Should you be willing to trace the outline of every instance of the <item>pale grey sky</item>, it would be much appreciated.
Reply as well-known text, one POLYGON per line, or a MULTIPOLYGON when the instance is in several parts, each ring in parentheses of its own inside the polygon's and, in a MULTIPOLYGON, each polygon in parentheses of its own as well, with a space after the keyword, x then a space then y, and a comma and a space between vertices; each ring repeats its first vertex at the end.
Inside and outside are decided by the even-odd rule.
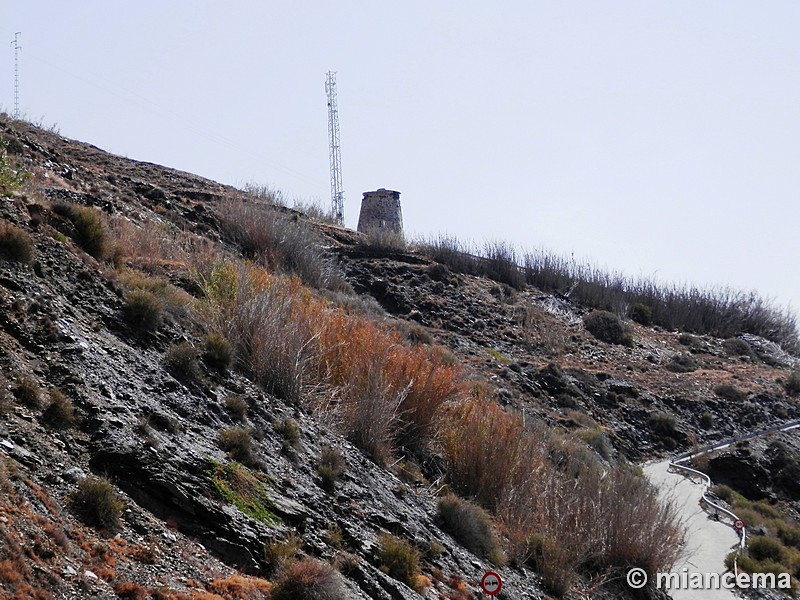
POLYGON ((800 306, 797 258, 800 253, 800 3, 794 1, 537 1, 272 2, 139 0, 135 2, 0 0, 0 24, 8 42, 0 68, 0 104, 8 112, 13 105, 13 33, 21 30, 21 110, 33 119, 58 124, 62 134, 129 157, 164 164, 238 186, 249 181, 272 185, 292 196, 329 202, 325 72, 337 71, 347 225, 355 227, 362 191, 384 187, 401 191, 406 229, 411 236, 443 232, 478 241, 504 239, 523 247, 544 247, 632 275, 654 276, 661 280, 754 289, 784 305, 800 306))

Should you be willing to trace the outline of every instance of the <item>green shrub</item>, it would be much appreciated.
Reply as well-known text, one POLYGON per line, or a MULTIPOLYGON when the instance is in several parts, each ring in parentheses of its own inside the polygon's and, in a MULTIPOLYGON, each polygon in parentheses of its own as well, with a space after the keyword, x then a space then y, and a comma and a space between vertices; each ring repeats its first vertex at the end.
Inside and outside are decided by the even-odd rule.
POLYGON ((407 541, 389 534, 380 534, 377 558, 380 569, 391 577, 414 588, 417 583, 416 578, 420 568, 420 552, 407 541))
POLYGON ((194 345, 188 342, 180 342, 169 347, 165 355, 164 362, 166 367, 172 375, 178 379, 186 381, 195 381, 199 379, 201 375, 198 359, 198 353, 194 345))
POLYGON ((88 525, 113 530, 119 526, 119 520, 125 504, 112 485, 106 478, 90 476, 80 481, 77 491, 70 496, 70 503, 72 507, 88 525))
POLYGON ((750 556, 757 561, 772 561, 778 563, 783 563, 787 557, 787 550, 780 541, 766 536, 754 536, 750 538, 747 549, 750 556))
POLYGON ((721 499, 730 504, 733 504, 733 501, 735 493, 732 488, 726 485, 722 484, 716 484, 710 490, 721 499))
POLYGON ((72 221, 76 231, 76 241, 80 247, 84 249, 90 255, 98 259, 102 258, 105 254, 107 242, 107 233, 100 213, 96 209, 86 208, 80 208, 75 211, 72 221))
POLYGON ((460 498, 452 493, 439 500, 438 513, 443 523, 444 530, 451 534, 461 545, 477 555, 488 559, 495 564, 502 565, 505 561, 491 517, 487 511, 476 504, 460 498))
POLYGON ((594 337, 601 341, 614 344, 631 345, 632 340, 620 318, 616 315, 607 311, 593 311, 584 317, 583 321, 586 328, 594 337))
POLYGON ((747 393, 733 385, 727 384, 723 384, 714 387, 713 391, 718 396, 729 401, 740 403, 747 399, 747 393))
POLYGON ((224 501, 235 506, 243 513, 252 518, 268 525, 278 525, 283 521, 273 513, 275 505, 267 491, 267 484, 262 476, 235 462, 229 463, 224 465, 214 462, 211 469, 207 473, 214 487, 224 501))
POLYGON ((0 140, 0 195, 7 196, 17 190, 31 177, 31 173, 16 167, 14 159, 8 154, 8 142, 4 140, 0 140))
POLYGON ((315 559, 308 558, 287 565, 281 573, 271 594, 272 600, 346 600, 348 596, 340 574, 329 564, 315 559))
POLYGON ((631 319, 642 325, 648 326, 652 324, 652 309, 647 305, 643 303, 636 303, 631 310, 631 319))
POLYGON ((123 310, 129 322, 142 330, 151 331, 157 330, 162 321, 164 309, 163 302, 151 292, 143 289, 135 289, 127 294, 123 310))
POLYGON ((225 403, 225 407, 235 420, 240 422, 244 422, 247 416, 248 404, 245 399, 238 395, 233 394, 226 396, 225 403))
POLYGON ((321 487, 328 491, 334 491, 336 483, 339 479, 347 470, 347 465, 342 453, 338 448, 334 448, 330 446, 325 446, 321 451, 317 461, 317 465, 316 470, 321 479, 321 487))
POLYGON ((76 420, 73 405, 71 400, 58 390, 54 390, 50 392, 50 401, 43 415, 44 420, 53 427, 58 428, 67 428, 73 425, 76 420))
POLYGON ((778 537, 786 546, 800 549, 800 527, 790 523, 788 523, 782 519, 780 519, 775 521, 775 526, 778 537))
POLYGON ((224 335, 215 332, 210 334, 206 337, 203 358, 206 363, 211 367, 223 372, 229 368, 233 359, 233 347, 224 335))
POLYGON ((0 222, 0 259, 17 262, 25 264, 31 263, 33 259, 34 247, 31 237, 27 232, 6 221, 0 222))

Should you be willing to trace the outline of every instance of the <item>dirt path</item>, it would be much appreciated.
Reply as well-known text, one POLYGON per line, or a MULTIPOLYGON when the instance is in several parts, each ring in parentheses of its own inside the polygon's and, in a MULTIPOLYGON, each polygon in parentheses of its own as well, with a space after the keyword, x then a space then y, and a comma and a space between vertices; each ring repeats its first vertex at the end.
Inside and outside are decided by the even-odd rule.
MULTIPOLYGON (((716 573, 723 574, 726 570, 723 562, 725 557, 739 542, 739 537, 729 523, 714 520, 699 504, 704 487, 700 482, 668 470, 669 461, 649 463, 644 468, 645 474, 665 498, 672 498, 677 504, 680 517, 687 528, 685 552, 673 568, 673 572, 680 574, 684 568, 690 573, 716 573)), ((734 600, 739 597, 730 590, 669 590, 670 596, 676 600, 689 600, 700 598, 707 600, 734 600)))

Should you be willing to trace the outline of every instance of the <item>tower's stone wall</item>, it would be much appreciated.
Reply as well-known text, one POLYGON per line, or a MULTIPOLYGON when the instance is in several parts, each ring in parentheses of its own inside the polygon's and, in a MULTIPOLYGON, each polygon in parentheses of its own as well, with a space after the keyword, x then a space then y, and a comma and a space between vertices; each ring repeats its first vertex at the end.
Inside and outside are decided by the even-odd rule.
POLYGON ((375 230, 387 230, 400 235, 403 235, 403 226, 400 199, 400 192, 382 188, 376 191, 363 192, 362 204, 357 228, 359 232, 367 233, 375 230))

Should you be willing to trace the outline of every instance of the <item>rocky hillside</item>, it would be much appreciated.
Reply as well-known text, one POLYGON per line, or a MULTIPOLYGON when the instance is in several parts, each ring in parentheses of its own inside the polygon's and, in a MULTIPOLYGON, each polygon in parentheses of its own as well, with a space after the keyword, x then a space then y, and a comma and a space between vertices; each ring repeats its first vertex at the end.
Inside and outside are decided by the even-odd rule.
MULTIPOLYGON (((574 303, 568 297, 458 271, 397 240, 371 239, 280 205, 272 194, 247 193, 169 168, 129 160, 1 116, 0 137, 5 147, 0 170, 0 591, 2 598, 477 598, 480 578, 488 569, 502 573, 502 598, 628 597, 615 575, 625 566, 641 564, 650 570, 668 564, 681 533, 630 464, 800 416, 798 360, 775 343, 747 332, 725 339, 644 325, 574 303), (631 523, 642 524, 641 540, 624 533, 631 523), (623 334, 616 344, 605 341, 617 326, 623 334)), ((756 492, 791 511, 800 500, 789 471, 756 492)), ((798 444, 781 444, 780 470, 798 461, 798 444)), ((713 465, 719 474, 737 470, 720 459, 713 465)), ((774 468, 754 474, 767 481, 774 468)), ((749 483, 725 479, 744 490, 749 483)))

